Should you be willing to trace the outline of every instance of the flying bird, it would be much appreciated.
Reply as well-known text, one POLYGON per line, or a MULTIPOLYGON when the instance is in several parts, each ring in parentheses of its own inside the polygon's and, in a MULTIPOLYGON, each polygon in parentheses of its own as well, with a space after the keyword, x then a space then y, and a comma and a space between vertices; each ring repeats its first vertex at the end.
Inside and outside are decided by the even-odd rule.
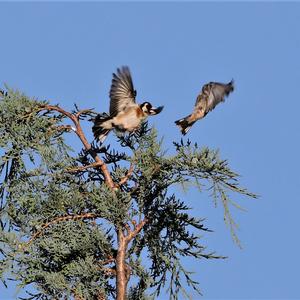
POLYGON ((234 81, 232 80, 227 84, 215 82, 210 82, 202 87, 202 91, 197 97, 195 105, 193 112, 189 115, 179 120, 175 121, 175 123, 180 129, 182 134, 185 135, 189 131, 191 127, 196 121, 205 117, 207 113, 211 111, 221 102, 225 101, 225 97, 229 95, 234 89, 234 81))
POLYGON ((139 128, 140 124, 149 116, 158 114, 163 110, 163 106, 155 108, 148 102, 144 102, 141 104, 136 103, 136 91, 134 88, 129 67, 125 66, 117 69, 117 73, 114 73, 110 90, 110 104, 109 115, 105 114, 98 114, 94 120, 94 125, 92 129, 95 139, 98 139, 102 143, 112 129, 123 132, 132 132, 139 128))

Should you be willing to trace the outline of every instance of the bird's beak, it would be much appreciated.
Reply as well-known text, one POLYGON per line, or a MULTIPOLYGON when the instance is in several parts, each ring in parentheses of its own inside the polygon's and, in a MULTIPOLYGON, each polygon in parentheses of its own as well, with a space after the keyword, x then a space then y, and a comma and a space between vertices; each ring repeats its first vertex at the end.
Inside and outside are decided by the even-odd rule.
POLYGON ((161 107, 155 108, 153 107, 149 110, 150 114, 150 115, 154 115, 158 114, 163 110, 164 106, 159 106, 161 107))

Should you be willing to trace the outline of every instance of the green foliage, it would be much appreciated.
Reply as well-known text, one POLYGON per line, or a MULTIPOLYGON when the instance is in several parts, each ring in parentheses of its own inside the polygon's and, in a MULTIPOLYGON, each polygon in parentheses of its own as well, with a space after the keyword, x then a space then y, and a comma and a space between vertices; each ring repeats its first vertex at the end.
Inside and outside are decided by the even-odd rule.
MULTIPOLYGON (((37 291, 35 295, 28 294, 28 299, 69 299, 75 296, 96 300, 99 293, 104 293, 109 298, 115 298, 116 288, 113 272, 114 266, 108 259, 117 255, 116 229, 144 219, 148 221, 129 246, 127 256, 133 279, 130 283, 128 299, 152 299, 164 290, 168 292, 171 299, 178 299, 180 293, 189 296, 184 286, 188 285, 200 293, 199 287, 181 260, 186 257, 213 259, 224 258, 206 250, 200 242, 199 234, 210 231, 203 224, 204 220, 190 215, 191 209, 171 191, 172 186, 180 184, 187 188, 189 184, 195 184, 201 192, 204 188, 211 190, 214 201, 222 203, 226 221, 229 225, 234 239, 238 241, 235 231, 236 226, 230 213, 231 200, 229 192, 256 197, 238 185, 238 175, 230 170, 226 160, 221 160, 216 151, 183 142, 174 143, 175 155, 169 156, 163 152, 161 143, 157 142, 157 133, 145 124, 135 133, 119 137, 120 150, 93 144, 91 151, 82 150, 77 154, 67 145, 63 137, 69 130, 64 126, 65 116, 42 109, 46 102, 31 99, 16 91, 9 90, 0 94, 0 139, 1 153, 0 161, 1 181, 0 275, 4 283, 8 276, 17 281, 22 288, 33 283, 37 291), (128 165, 132 164, 134 172, 118 191, 112 191, 105 183, 103 174, 99 168, 79 168, 94 163, 92 151, 98 154, 108 166, 114 182, 118 182, 125 176, 128 165)), ((81 116, 86 120, 88 115, 81 116)))

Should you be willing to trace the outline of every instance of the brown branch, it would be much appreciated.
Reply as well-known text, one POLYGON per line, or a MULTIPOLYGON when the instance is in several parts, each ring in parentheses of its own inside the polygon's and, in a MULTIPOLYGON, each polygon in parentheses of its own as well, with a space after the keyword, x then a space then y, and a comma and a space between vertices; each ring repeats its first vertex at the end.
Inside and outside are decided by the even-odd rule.
POLYGON ((98 263, 103 266, 104 265, 111 264, 109 263, 115 262, 115 258, 111 257, 110 257, 106 260, 98 263))
POLYGON ((133 220, 131 223, 133 224, 134 228, 132 231, 127 223, 125 227, 127 234, 126 236, 122 228, 119 228, 117 232, 118 250, 116 260, 116 286, 117 300, 126 300, 126 295, 127 285, 130 278, 131 273, 130 266, 126 262, 126 254, 128 245, 131 240, 141 231, 144 226, 148 221, 146 218, 138 224, 133 220))
POLYGON ((75 115, 78 119, 79 118, 81 114, 91 113, 94 111, 90 109, 85 109, 83 110, 78 111, 75 115))
POLYGON ((96 162, 93 163, 89 165, 76 167, 72 168, 70 168, 66 169, 67 172, 71 172, 70 173, 83 171, 90 168, 94 168, 101 167, 101 163, 100 163, 96 161, 96 162))
POLYGON ((49 105, 45 104, 47 105, 41 105, 41 109, 44 110, 44 109, 47 110, 51 111, 52 110, 56 111, 66 116, 71 119, 74 123, 74 125, 76 120, 77 120, 76 116, 71 113, 66 111, 58 106, 49 105))
POLYGON ((116 276, 116 268, 115 266, 109 267, 104 267, 104 266, 112 263, 116 261, 116 259, 111 256, 109 256, 106 260, 98 262, 99 268, 98 268, 100 271, 104 273, 104 275, 112 277, 112 276, 116 276))
POLYGON ((131 230, 130 226, 127 224, 124 225, 124 226, 127 233, 127 236, 130 234, 131 230))
POLYGON ((142 229, 144 226, 148 221, 146 218, 145 219, 140 222, 140 223, 136 225, 136 223, 133 219, 132 224, 134 225, 134 229, 132 232, 131 229, 126 237, 127 244, 128 243, 134 238, 135 238, 142 229))
POLYGON ((97 215, 92 213, 84 213, 86 214, 78 215, 69 215, 61 217, 59 217, 43 225, 41 229, 34 234, 26 244, 26 246, 29 246, 35 239, 41 235, 44 231, 45 230, 52 225, 56 224, 60 222, 71 220, 88 219, 93 219, 97 218, 97 215))
POLYGON ((116 187, 113 181, 109 171, 106 165, 100 158, 95 151, 91 151, 91 145, 87 140, 85 136, 79 121, 79 118, 80 114, 86 112, 86 110, 83 110, 75 114, 65 111, 65 110, 58 106, 48 105, 42 105, 41 108, 47 110, 52 111, 56 111, 66 116, 67 117, 74 123, 76 130, 75 132, 81 141, 84 146, 85 150, 90 151, 90 153, 93 158, 99 165, 104 176, 106 184, 112 189, 116 187))
POLYGON ((132 164, 131 164, 128 171, 127 170, 127 174, 122 178, 121 179, 118 184, 118 186, 120 186, 126 183, 133 173, 134 169, 134 165, 132 164))

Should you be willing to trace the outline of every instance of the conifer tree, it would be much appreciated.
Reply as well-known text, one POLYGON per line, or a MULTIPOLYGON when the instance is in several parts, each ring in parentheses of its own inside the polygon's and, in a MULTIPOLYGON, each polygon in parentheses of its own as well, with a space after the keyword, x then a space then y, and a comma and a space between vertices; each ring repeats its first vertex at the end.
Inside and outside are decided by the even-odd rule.
POLYGON ((187 286, 201 293, 199 286, 181 260, 185 257, 212 259, 224 258, 206 250, 199 237, 202 232, 209 231, 204 224, 204 220, 174 193, 173 186, 195 184, 201 193, 208 188, 215 203, 220 202, 224 210, 224 218, 231 231, 233 239, 237 242, 236 229, 230 210, 234 193, 253 197, 257 197, 239 186, 238 175, 230 169, 226 160, 220 159, 218 152, 205 147, 201 148, 189 141, 174 142, 174 154, 168 154, 162 148, 162 143, 157 141, 157 132, 145 123, 135 133, 117 136, 119 147, 112 150, 108 144, 101 145, 88 141, 81 122, 91 122, 96 112, 88 109, 81 110, 76 106, 73 112, 68 112, 58 105, 53 105, 48 102, 30 98, 19 92, 8 88, 0 94, 0 199, 0 277, 5 286, 8 279, 15 280, 23 290, 33 284, 36 293, 28 292, 28 299, 119 299, 154 299, 161 293, 168 293, 171 300, 188 295, 187 286), (65 140, 79 139, 83 149, 73 149, 65 140))

